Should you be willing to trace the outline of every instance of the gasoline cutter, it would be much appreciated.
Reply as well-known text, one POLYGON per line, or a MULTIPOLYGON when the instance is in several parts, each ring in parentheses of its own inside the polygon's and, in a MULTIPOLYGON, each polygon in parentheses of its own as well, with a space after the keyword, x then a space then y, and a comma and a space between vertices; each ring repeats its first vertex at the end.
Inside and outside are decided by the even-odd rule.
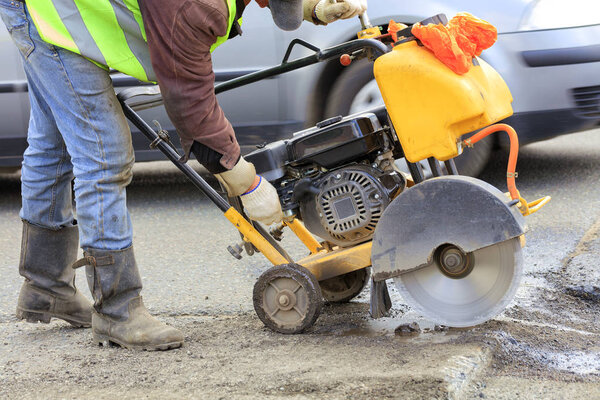
MULTIPOLYGON (((551 199, 547 197, 528 203, 515 188, 518 137, 510 125, 490 125, 512 115, 512 96, 499 74, 483 60, 473 57, 469 72, 460 75, 450 70, 411 33, 410 26, 392 34, 372 25, 364 14, 358 39, 322 50, 297 38, 290 43, 281 64, 215 85, 216 94, 321 62, 337 59, 345 65, 362 58, 371 60, 385 105, 375 109, 325 120, 284 140, 260 146, 244 158, 253 163, 257 172, 277 189, 284 215, 282 223, 268 229, 246 218, 239 198, 224 198, 186 163, 163 129, 156 131, 135 112, 161 104, 158 86, 127 89, 117 95, 128 119, 150 140, 150 148, 158 148, 219 208, 240 233, 242 243, 228 247, 234 257, 260 252, 273 266, 260 275, 253 289, 253 304, 258 317, 268 327, 280 333, 299 333, 312 326, 318 317, 323 301, 346 302, 357 296, 371 281, 370 312, 374 318, 385 316, 391 307, 386 281, 392 278, 405 302, 421 314, 439 324, 460 327, 476 325, 496 316, 508 305, 517 290, 522 272, 522 249, 525 244, 525 216, 538 210, 551 199), (459 175, 453 160, 465 148, 496 131, 508 132, 511 142, 506 193, 481 180, 459 175), (294 261, 279 243, 282 236, 291 231, 306 247, 308 256, 294 261), (291 60, 291 52, 298 46, 311 50, 311 55, 291 60), (399 171, 394 161, 405 157, 409 172, 399 171), (425 174, 420 162, 428 162, 432 174, 425 174)), ((442 14, 422 21, 420 25, 448 23, 442 14)))

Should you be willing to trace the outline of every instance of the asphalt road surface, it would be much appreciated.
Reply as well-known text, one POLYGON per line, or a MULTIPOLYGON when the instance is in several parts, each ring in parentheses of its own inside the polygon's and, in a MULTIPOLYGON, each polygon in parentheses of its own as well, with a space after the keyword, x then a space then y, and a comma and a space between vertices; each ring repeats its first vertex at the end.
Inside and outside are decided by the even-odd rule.
MULTIPOLYGON (((551 194, 553 201, 540 212, 527 218, 529 229, 524 255, 524 278, 513 303, 498 318, 473 328, 438 330, 410 310, 392 288, 393 317, 372 321, 368 315, 368 289, 350 304, 325 306, 314 327, 302 335, 280 335, 267 330, 254 314, 251 298, 254 281, 269 265, 261 255, 234 260, 225 247, 240 240, 238 234, 212 204, 181 177, 176 169, 166 162, 137 165, 127 196, 134 225, 134 244, 144 283, 144 299, 151 312, 185 332, 186 346, 170 352, 136 352, 93 345, 90 330, 74 329, 59 320, 46 325, 18 322, 13 314, 21 281, 18 271, 20 235, 18 174, 0 175, 0 274, 4 286, 0 293, 0 398, 112 398, 119 397, 154 398, 348 398, 359 399, 384 398, 469 398, 530 399, 600 398, 600 273, 597 269, 600 252, 600 130, 591 130, 524 147, 519 155, 517 187, 528 200, 551 194), (411 336, 396 335, 396 326, 418 321, 422 332, 411 336)), ((507 157, 500 151, 481 178, 503 189, 507 157)), ((294 258, 305 254, 299 243, 288 236, 283 243, 294 258)), ((89 295, 82 275, 77 284, 89 295)))

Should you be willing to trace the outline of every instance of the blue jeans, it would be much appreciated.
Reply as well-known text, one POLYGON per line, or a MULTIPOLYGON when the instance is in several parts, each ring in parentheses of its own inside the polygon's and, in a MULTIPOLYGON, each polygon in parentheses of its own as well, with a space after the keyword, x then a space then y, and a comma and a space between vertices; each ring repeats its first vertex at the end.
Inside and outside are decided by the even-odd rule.
POLYGON ((134 160, 130 131, 114 90, 108 72, 79 55, 44 42, 40 37, 23 2, 0 0, 0 15, 20 52, 28 82, 31 111, 27 139, 28 144, 22 166, 22 208, 20 214, 22 219, 37 226, 57 230, 74 222, 71 183, 75 178, 74 188, 81 247, 85 250, 90 248, 109 250, 123 249, 132 245, 132 226, 126 203, 126 186, 131 182, 131 170, 134 160))

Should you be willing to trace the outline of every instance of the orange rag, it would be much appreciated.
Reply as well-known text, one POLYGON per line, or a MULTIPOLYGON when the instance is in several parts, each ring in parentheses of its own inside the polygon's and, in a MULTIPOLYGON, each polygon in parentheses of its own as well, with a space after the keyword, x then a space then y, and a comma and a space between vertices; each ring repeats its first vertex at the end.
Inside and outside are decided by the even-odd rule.
POLYGON ((470 14, 463 12, 452 18, 446 26, 442 24, 429 24, 424 26, 419 23, 412 26, 411 33, 422 42, 424 46, 433 52, 436 57, 457 74, 463 74, 469 71, 472 65, 472 57, 480 55, 482 51, 492 46, 497 38, 497 30, 493 25, 470 14))
POLYGON ((398 32, 403 29, 406 28, 406 25, 400 23, 396 23, 394 20, 390 20, 388 27, 388 33, 390 33, 394 42, 398 41, 398 39, 397 32, 398 32))

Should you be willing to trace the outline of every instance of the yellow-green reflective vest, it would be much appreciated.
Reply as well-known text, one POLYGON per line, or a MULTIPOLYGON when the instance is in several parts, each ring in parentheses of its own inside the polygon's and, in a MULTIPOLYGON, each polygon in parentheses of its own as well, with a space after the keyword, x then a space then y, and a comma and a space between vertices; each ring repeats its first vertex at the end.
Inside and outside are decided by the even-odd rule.
MULTIPOLYGON (((152 66, 143 21, 137 0, 26 0, 27 7, 42 39, 49 43, 84 56, 99 65, 112 68, 143 81, 157 81, 152 66)), ((211 48, 211 52, 228 38, 236 17, 236 0, 227 0, 229 15, 227 35, 218 38, 211 48)), ((237 21, 241 23, 241 18, 237 21)))

